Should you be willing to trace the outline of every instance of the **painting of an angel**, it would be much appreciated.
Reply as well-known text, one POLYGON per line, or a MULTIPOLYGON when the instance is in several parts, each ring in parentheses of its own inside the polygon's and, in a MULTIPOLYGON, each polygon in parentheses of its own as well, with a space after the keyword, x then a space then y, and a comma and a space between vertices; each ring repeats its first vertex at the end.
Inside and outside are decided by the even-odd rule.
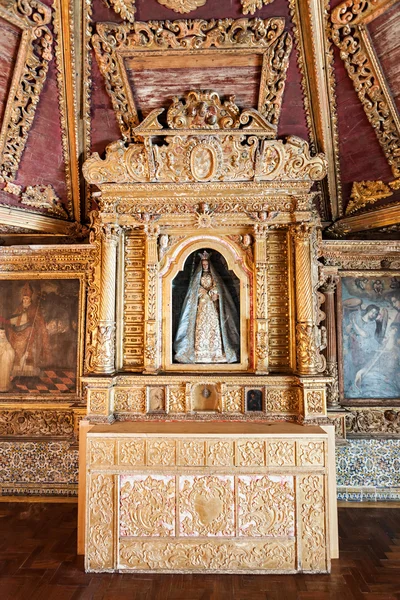
POLYGON ((344 391, 346 398, 396 398, 400 396, 400 331, 399 312, 396 305, 398 296, 397 283, 393 278, 346 277, 342 279, 343 287, 342 305, 343 309, 343 317, 342 328, 344 391))
MULTIPOLYGON (((203 363, 207 364, 224 363, 234 363, 239 361, 239 352, 240 342, 238 310, 228 286, 223 277, 211 260, 212 252, 206 249, 198 253, 198 264, 191 276, 180 312, 174 342, 174 361, 180 363, 203 363)), ((192 257, 192 263, 194 268, 196 257, 192 257)), ((189 256, 189 265, 191 261, 189 256)))

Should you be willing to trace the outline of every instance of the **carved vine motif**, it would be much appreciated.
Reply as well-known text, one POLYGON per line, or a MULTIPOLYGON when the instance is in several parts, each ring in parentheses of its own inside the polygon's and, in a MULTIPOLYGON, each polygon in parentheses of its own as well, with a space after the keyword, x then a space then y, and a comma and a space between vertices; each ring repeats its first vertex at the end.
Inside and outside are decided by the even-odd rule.
POLYGON ((322 373, 325 369, 326 364, 325 357, 320 354, 320 349, 316 342, 319 336, 319 331, 317 326, 306 323, 297 323, 296 327, 297 353, 298 361, 299 365, 304 365, 308 368, 312 368, 317 373, 322 373))
POLYGON ((239 536, 294 536, 294 500, 293 477, 253 476, 238 476, 239 536))
POLYGON ((159 465, 166 466, 175 464, 175 441, 153 440, 149 440, 147 446, 147 465, 159 465))
POLYGON ((316 414, 324 412, 324 399, 322 391, 306 391, 306 403, 309 413, 316 413, 316 414))
POLYGON ((116 13, 120 15, 122 19, 129 21, 133 23, 135 19, 136 8, 135 5, 135 0, 103 0, 104 4, 108 7, 113 9, 116 13))
POLYGON ((303 547, 303 566, 304 570, 317 571, 326 569, 325 556, 325 529, 324 520, 325 516, 324 505, 324 491, 323 478, 320 476, 308 476, 300 479, 300 487, 302 495, 301 503, 302 533, 301 535, 303 547))
POLYGON ((319 465, 324 465, 324 442, 311 442, 304 443, 299 443, 299 464, 303 466, 312 465, 312 466, 319 465))
POLYGON ((123 477, 120 500, 120 536, 175 536, 175 478, 171 476, 144 476, 139 475, 123 477))
POLYGON ((239 464, 242 466, 265 466, 265 448, 263 442, 255 441, 237 442, 237 448, 239 455, 239 464))
POLYGON ((2 410, 0 413, 0 435, 27 436, 72 436, 74 432, 74 417, 73 412, 64 412, 52 410, 2 410))
POLYGON ((271 466, 276 466, 295 465, 295 446, 294 442, 288 442, 279 441, 275 442, 268 442, 268 464, 271 466))
POLYGON ((269 389, 267 396, 267 408, 268 412, 298 412, 299 408, 299 398, 297 390, 279 390, 269 389))
POLYGON ((231 442, 221 441, 216 442, 210 442, 208 450, 208 464, 216 466, 227 466, 233 463, 234 450, 231 442))
POLYGON ((52 34, 47 26, 51 20, 51 9, 37 0, 27 0, 23 2, 9 2, 6 7, 0 5, 0 17, 21 27, 21 20, 24 24, 22 28, 26 32, 22 37, 17 64, 14 71, 3 119, 0 135, 0 182, 12 181, 16 176, 22 155, 34 117, 39 98, 47 75, 49 61, 52 59, 52 34))
POLYGON ((180 514, 180 531, 181 535, 197 536, 234 535, 234 511, 233 476, 206 476, 202 477, 182 476, 180 480, 179 508, 180 514))
POLYGON ((102 440, 92 440, 90 443, 90 464, 103 465, 114 465, 114 441, 102 440))
POLYGON ((379 180, 380 181, 368 181, 354 182, 351 191, 351 198, 346 208, 345 214, 349 215, 359 210, 380 200, 391 196, 393 192, 388 185, 379 180))
POLYGON ((205 446, 204 441, 181 441, 179 449, 179 464, 186 466, 200 466, 205 464, 205 446))
POLYGON ((114 490, 114 481, 112 475, 99 475, 95 474, 91 476, 89 500, 89 529, 87 551, 86 556, 87 564, 90 569, 97 570, 105 569, 114 567, 113 554, 113 526, 114 504, 113 492, 114 490))
POLYGON ((119 464, 135 466, 136 465, 145 465, 145 444, 144 440, 131 440, 122 442, 119 447, 119 464))
POLYGON ((387 2, 383 1, 351 0, 345 0, 332 11, 331 17, 333 25, 332 32, 332 39, 339 48, 346 68, 366 114, 376 134, 392 170, 394 176, 400 177, 400 132, 397 111, 389 91, 384 83, 380 65, 376 58, 375 53, 368 36, 364 19, 374 11, 387 2))
POLYGON ((117 390, 115 394, 115 400, 114 407, 115 411, 144 413, 146 410, 146 397, 145 388, 139 389, 134 389, 127 391, 117 390))
POLYGON ((107 411, 108 393, 107 391, 91 391, 89 396, 90 408, 90 413, 103 413, 107 411))
POLYGON ((207 0, 157 0, 160 4, 165 6, 170 9, 182 14, 191 12, 197 9, 197 8, 206 4, 207 0))
POLYGON ((224 405, 224 410, 228 412, 235 412, 239 413, 242 412, 243 406, 243 388, 239 387, 229 387, 225 392, 223 397, 224 405))
POLYGON ((263 5, 267 5, 273 2, 275 0, 240 0, 240 1, 242 5, 242 11, 245 15, 250 13, 252 16, 257 10, 262 9, 263 5))
POLYGON ((268 119, 273 126, 278 122, 286 72, 292 44, 290 34, 284 31, 284 19, 279 18, 261 19, 243 19, 206 20, 153 21, 117 24, 113 23, 98 23, 92 41, 100 69, 106 81, 106 87, 110 95, 122 135, 126 139, 130 139, 132 127, 139 125, 137 111, 127 79, 123 60, 118 59, 122 51, 125 57, 139 50, 161 50, 200 51, 204 49, 234 49, 240 51, 251 48, 266 52, 261 81, 258 109, 264 118, 268 113, 268 119))
POLYGON ((194 570, 205 571, 221 569, 234 570, 274 569, 279 570, 294 569, 295 559, 295 546, 293 541, 245 542, 240 544, 229 542, 200 542, 195 544, 182 542, 176 543, 161 542, 155 546, 153 542, 139 542, 122 540, 121 545, 120 555, 123 566, 133 569, 146 569, 185 570, 189 568, 194 570))

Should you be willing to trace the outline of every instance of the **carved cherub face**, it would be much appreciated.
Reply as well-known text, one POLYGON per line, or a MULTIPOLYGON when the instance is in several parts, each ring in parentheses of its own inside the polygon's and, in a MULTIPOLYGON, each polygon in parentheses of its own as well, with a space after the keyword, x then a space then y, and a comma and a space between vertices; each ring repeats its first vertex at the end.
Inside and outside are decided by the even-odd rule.
POLYGON ((2 341, 8 338, 6 338, 6 333, 4 329, 0 329, 0 341, 2 341))
POLYGON ((243 244, 246 248, 250 246, 252 242, 252 239, 250 235, 249 234, 245 234, 243 237, 243 244))

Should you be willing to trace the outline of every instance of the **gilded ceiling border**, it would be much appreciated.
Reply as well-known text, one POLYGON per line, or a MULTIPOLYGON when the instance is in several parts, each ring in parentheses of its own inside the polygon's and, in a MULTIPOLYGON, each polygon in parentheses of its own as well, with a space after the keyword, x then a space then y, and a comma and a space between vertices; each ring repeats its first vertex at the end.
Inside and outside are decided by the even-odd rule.
POLYGON ((132 92, 123 62, 128 57, 145 51, 154 55, 167 53, 172 55, 185 52, 191 55, 202 52, 210 52, 231 53, 233 49, 238 53, 247 53, 251 50, 263 55, 263 59, 258 106, 259 112, 274 125, 278 124, 287 70, 292 43, 290 34, 284 31, 285 24, 283 18, 271 18, 266 20, 242 18, 237 20, 227 19, 205 21, 200 19, 171 21, 158 21, 127 23, 97 23, 92 42, 100 69, 104 77, 107 91, 111 98, 115 114, 124 140, 131 140, 132 128, 140 124, 132 92))
POLYGON ((339 238, 354 233, 364 231, 376 230, 389 227, 394 226, 400 223, 400 202, 394 202, 376 209, 373 207, 368 211, 363 212, 359 214, 347 216, 337 221, 332 225, 323 231, 330 237, 339 238))
POLYGON ((367 24, 380 15, 393 5, 396 0, 346 0, 332 10, 331 16, 332 26, 332 39, 340 50, 341 57, 368 119, 376 133, 378 140, 395 177, 400 177, 400 118, 367 29, 367 24))
POLYGON ((335 219, 342 215, 342 192, 339 153, 339 140, 337 118, 334 71, 333 66, 333 54, 330 38, 330 27, 327 15, 329 8, 329 1, 317 2, 310 0, 303 2, 299 0, 289 0, 289 7, 293 23, 293 30, 295 41, 298 51, 298 64, 302 77, 302 85, 307 124, 311 142, 314 151, 323 152, 328 160, 328 174, 327 183, 321 183, 323 200, 321 208, 321 216, 323 220, 335 219))
POLYGON ((63 0, 54 0, 53 7, 54 11, 53 23, 56 42, 55 47, 55 53, 57 72, 57 81, 59 92, 60 117, 62 133, 62 143, 67 189, 67 208, 69 216, 79 222, 80 218, 80 195, 78 155, 77 106, 76 100, 74 36, 73 1, 63 0))
MULTIPOLYGON (((92 52, 91 39, 93 34, 92 15, 92 0, 79 0, 81 3, 82 17, 81 21, 82 27, 82 31, 78 30, 79 23, 75 23, 76 39, 80 39, 79 48, 81 52, 75 56, 81 57, 81 67, 78 71, 79 91, 79 104, 81 117, 80 121, 79 138, 80 144, 79 153, 82 157, 82 165, 91 154, 91 104, 92 82, 92 52)), ((84 217, 88 220, 92 200, 90 186, 82 177, 82 187, 84 199, 84 217)))
POLYGON ((336 267, 341 270, 352 271, 372 270, 377 271, 382 275, 382 269, 400 269, 400 241, 367 241, 349 240, 345 241, 339 240, 323 240, 322 245, 322 254, 324 261, 325 267, 336 267))
POLYGON ((48 64, 52 57, 52 35, 47 25, 51 22, 51 9, 37 0, 26 0, 22 2, 17 2, 13 0, 1 0, 0 7, 0 17, 22 30, 21 41, 19 46, 17 59, 6 104, 3 121, 0 133, 0 182, 12 182, 16 177, 19 165, 34 118, 36 108, 48 71, 48 64))

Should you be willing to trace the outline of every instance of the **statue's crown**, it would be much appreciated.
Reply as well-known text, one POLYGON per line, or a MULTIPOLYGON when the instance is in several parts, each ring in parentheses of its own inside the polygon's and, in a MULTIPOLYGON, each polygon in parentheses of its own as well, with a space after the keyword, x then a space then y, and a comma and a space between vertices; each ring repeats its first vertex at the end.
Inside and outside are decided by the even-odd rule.
POLYGON ((201 253, 199 253, 200 258, 204 260, 204 259, 208 260, 211 256, 211 253, 209 253, 205 250, 201 253))

